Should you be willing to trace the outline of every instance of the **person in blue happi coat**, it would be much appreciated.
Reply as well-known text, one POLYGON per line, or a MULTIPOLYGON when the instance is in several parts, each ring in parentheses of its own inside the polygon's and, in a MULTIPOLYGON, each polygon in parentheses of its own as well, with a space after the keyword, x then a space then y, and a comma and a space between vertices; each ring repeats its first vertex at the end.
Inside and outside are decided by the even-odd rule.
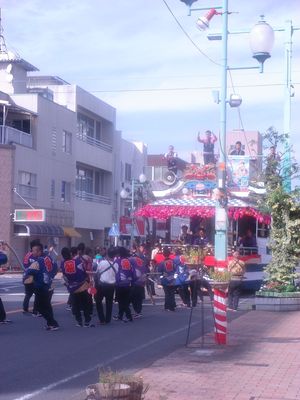
POLYGON ((175 287, 176 289, 175 280, 176 267, 174 261, 170 257, 171 254, 169 248, 163 248, 163 256, 166 258, 158 265, 157 270, 161 275, 160 276, 161 284, 163 288, 165 294, 165 298, 164 309, 167 311, 175 311, 176 306, 175 297, 175 287))
POLYGON ((178 292, 183 304, 183 306, 190 307, 191 305, 191 298, 189 288, 189 280, 188 282, 189 274, 189 270, 187 265, 186 264, 184 256, 181 254, 181 250, 176 248, 175 252, 175 256, 174 261, 173 259, 176 268, 175 277, 175 284, 178 290, 178 292))
POLYGON ((50 331, 58 330, 59 326, 57 322, 54 318, 53 311, 51 303, 51 296, 48 294, 52 286, 52 282, 57 271, 57 264, 53 262, 51 258, 43 255, 43 246, 40 242, 35 245, 38 249, 37 256, 37 260, 31 263, 25 272, 24 277, 24 283, 31 277, 33 278, 34 290, 35 295, 37 304, 37 308, 47 322, 46 329, 50 331))

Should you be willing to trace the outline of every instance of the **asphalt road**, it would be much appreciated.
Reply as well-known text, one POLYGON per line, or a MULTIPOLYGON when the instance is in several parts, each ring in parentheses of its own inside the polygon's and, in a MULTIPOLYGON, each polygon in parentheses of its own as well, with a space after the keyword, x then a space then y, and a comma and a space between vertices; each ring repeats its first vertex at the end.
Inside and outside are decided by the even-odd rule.
MULTIPOLYGON (((57 400, 77 400, 85 398, 83 391, 86 386, 97 381, 101 368, 110 368, 114 370, 123 370, 134 372, 150 364, 157 359, 171 352, 185 344, 190 313, 188 309, 180 308, 174 313, 164 312, 163 307, 163 299, 160 295, 156 300, 156 305, 152 305, 146 299, 143 318, 130 323, 114 322, 106 326, 97 326, 97 318, 93 317, 96 327, 87 329, 76 327, 71 312, 66 310, 67 293, 61 281, 56 281, 56 287, 53 299, 55 317, 61 326, 60 331, 48 332, 43 329, 45 324, 43 318, 22 315, 21 308, 23 296, 23 287, 18 276, 7 277, 3 275, 0 279, 0 294, 9 318, 14 323, 0 326, 0 400, 25 400, 30 399, 57 400)), ((201 335, 201 308, 199 305, 193 312, 191 332, 191 340, 201 335)), ((212 308, 207 298, 204 307, 204 332, 213 332, 212 308)), ((237 312, 233 317, 239 317, 237 312)))

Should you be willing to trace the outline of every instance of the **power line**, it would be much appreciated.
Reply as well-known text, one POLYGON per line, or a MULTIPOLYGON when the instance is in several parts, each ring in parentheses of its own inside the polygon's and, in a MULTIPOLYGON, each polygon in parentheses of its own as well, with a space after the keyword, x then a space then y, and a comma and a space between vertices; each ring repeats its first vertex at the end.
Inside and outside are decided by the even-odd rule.
POLYGON ((197 50, 212 63, 218 66, 221 66, 221 64, 215 61, 202 50, 199 47, 193 40, 190 36, 185 30, 171 9, 166 1, 167 0, 162 0, 165 5, 177 24, 184 34, 197 50))
MULTIPOLYGON (((220 86, 203 86, 201 87, 196 87, 162 88, 154 88, 132 89, 120 89, 94 90, 88 91, 91 93, 123 93, 146 92, 161 92, 186 91, 209 90, 214 89, 218 89, 220 86)), ((240 85, 234 86, 237 88, 244 88, 267 87, 280 87, 284 86, 284 83, 267 84, 245 85, 240 85)), ((70 91, 61 91, 58 93, 70 93, 70 91)), ((300 84, 300 82, 294 83, 292 84, 295 86, 300 84)), ((51 89, 51 86, 48 87, 51 89)))

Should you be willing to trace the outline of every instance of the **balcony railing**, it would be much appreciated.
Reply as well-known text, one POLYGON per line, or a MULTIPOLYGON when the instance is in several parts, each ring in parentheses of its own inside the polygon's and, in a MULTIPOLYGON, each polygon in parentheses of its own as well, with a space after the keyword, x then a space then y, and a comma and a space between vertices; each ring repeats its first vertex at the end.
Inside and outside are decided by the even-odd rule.
POLYGON ((14 143, 22 145, 26 147, 32 148, 33 144, 32 135, 14 128, 7 126, 2 126, 4 125, 0 126, 0 144, 10 144, 14 143))
POLYGON ((104 204, 111 204, 111 200, 108 196, 98 195, 90 193, 83 191, 76 191, 76 198, 85 201, 94 202, 104 204))
POLYGON ((112 152, 112 145, 106 143, 92 137, 91 137, 79 132, 77 132, 77 138, 82 141, 87 143, 88 144, 102 149, 109 152, 112 152))

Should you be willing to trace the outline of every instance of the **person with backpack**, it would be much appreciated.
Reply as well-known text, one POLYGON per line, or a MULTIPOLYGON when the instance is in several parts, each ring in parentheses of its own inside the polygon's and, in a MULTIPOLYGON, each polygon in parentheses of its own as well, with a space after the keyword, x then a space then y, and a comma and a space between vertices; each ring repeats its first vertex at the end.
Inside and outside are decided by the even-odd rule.
POLYGON ((59 326, 53 315, 53 311, 51 303, 51 296, 49 295, 49 291, 52 285, 53 279, 57 271, 56 267, 50 257, 43 255, 43 246, 40 242, 36 244, 37 249, 36 256, 37 260, 31 263, 28 267, 25 272, 24 278, 24 282, 28 282, 28 278, 32 277, 34 286, 34 292, 36 300, 36 305, 38 310, 47 322, 46 330, 53 331, 58 330, 59 326))
POLYGON ((175 285, 178 289, 178 293, 182 301, 184 307, 189 307, 191 306, 191 298, 189 288, 189 284, 188 280, 189 276, 189 270, 187 265, 186 264, 184 257, 181 253, 181 249, 176 249, 175 252, 175 257, 173 261, 176 268, 176 271, 174 276, 175 278, 175 285))
POLYGON ((107 252, 107 256, 100 261, 96 268, 94 277, 95 285, 97 291, 95 297, 96 307, 100 325, 109 324, 111 321, 114 295, 116 283, 116 277, 118 269, 118 265, 113 263, 117 253, 115 248, 109 248, 107 252), (105 314, 104 312, 103 303, 103 299, 105 299, 105 314))
POLYGON ((72 296, 72 312, 77 322, 77 327, 86 327, 84 328, 95 327, 91 324, 90 305, 90 296, 88 292, 89 284, 89 277, 84 264, 81 258, 79 257, 72 258, 71 251, 66 246, 61 250, 61 254, 63 258, 60 269, 61 269, 63 276, 69 292, 72 296), (83 311, 84 321, 84 325, 83 322, 81 311, 83 311))
POLYGON ((129 260, 132 264, 135 272, 136 278, 132 285, 131 292, 131 302, 135 313, 133 316, 134 319, 142 317, 142 309, 143 301, 145 298, 145 286, 147 279, 147 273, 149 273, 149 269, 147 266, 148 260, 144 257, 143 253, 133 253, 129 260))
POLYGON ((175 297, 175 278, 174 276, 176 272, 176 267, 173 260, 170 257, 171 253, 168 248, 164 248, 163 251, 164 260, 158 265, 157 270, 161 275, 160 277, 163 288, 165 294, 165 298, 164 309, 167 311, 175 311, 176 306, 175 297))
POLYGON ((115 320, 126 322, 132 322, 133 320, 130 308, 131 293, 131 289, 133 284, 136 279, 135 270, 129 258, 130 255, 128 250, 124 247, 118 247, 118 256, 115 260, 114 266, 115 265, 117 266, 116 283, 116 295, 118 303, 119 309, 118 316, 114 317, 115 320), (123 319, 125 313, 126 317, 123 319))
POLYGON ((231 274, 231 277, 228 290, 228 310, 237 311, 241 292, 242 281, 244 277, 245 271, 245 263, 239 259, 239 251, 235 251, 233 254, 233 258, 228 264, 228 270, 231 274))

